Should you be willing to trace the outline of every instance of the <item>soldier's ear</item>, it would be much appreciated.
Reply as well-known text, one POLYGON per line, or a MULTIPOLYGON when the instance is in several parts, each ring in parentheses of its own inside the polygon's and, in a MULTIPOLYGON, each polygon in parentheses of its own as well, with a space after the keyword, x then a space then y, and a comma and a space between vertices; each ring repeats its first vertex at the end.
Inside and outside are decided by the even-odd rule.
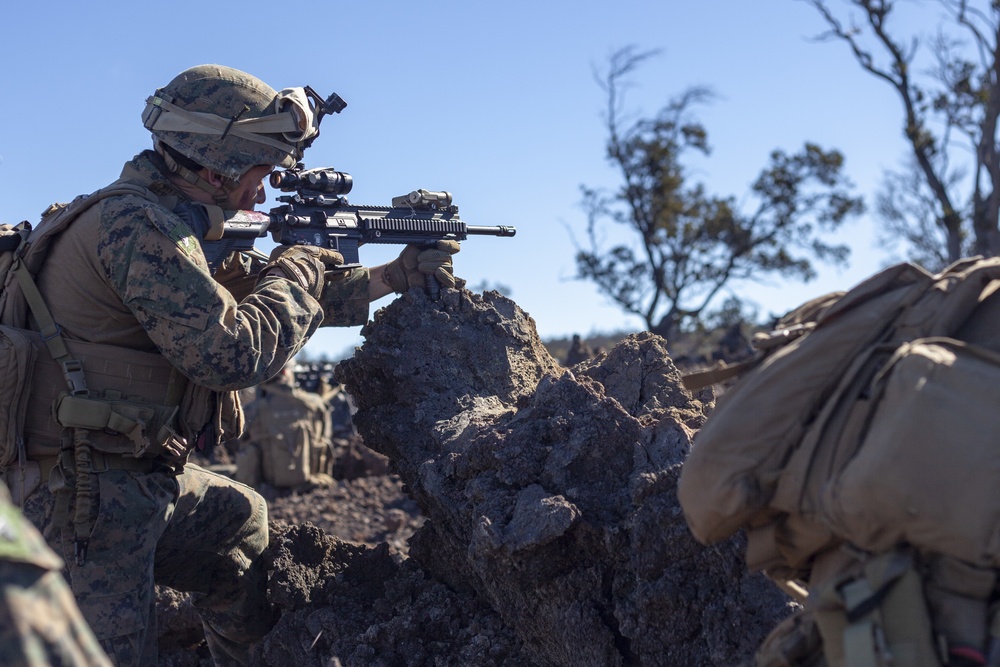
POLYGON ((221 188, 225 182, 225 178, 219 174, 204 167, 201 177, 207 182, 214 187, 221 188))

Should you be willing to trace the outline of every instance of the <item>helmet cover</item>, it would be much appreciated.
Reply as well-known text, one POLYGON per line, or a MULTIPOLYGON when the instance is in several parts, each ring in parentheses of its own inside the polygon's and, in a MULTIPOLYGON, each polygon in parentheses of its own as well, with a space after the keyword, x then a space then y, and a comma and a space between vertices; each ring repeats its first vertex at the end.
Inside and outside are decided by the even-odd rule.
POLYGON ((235 181, 250 168, 260 165, 291 167, 301 158, 306 140, 318 133, 318 124, 305 97, 294 93, 300 89, 287 89, 280 94, 258 78, 236 69, 219 65, 200 65, 184 71, 148 99, 142 120, 154 137, 200 165, 235 181))

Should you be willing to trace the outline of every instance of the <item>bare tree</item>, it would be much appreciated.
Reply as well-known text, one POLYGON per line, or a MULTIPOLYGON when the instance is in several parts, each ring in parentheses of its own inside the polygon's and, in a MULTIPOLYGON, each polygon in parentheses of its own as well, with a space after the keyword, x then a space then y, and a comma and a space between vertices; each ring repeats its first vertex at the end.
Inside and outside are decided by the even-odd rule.
POLYGON ((861 201, 849 196, 850 185, 841 174, 842 155, 808 143, 795 156, 774 150, 768 166, 750 187, 750 201, 757 206, 750 212, 739 211, 733 196, 718 197, 707 194, 702 183, 690 184, 683 160, 689 151, 709 154, 708 133, 693 114, 693 107, 712 98, 707 88, 690 88, 669 102, 654 118, 625 123, 622 97, 630 74, 656 51, 640 52, 628 46, 612 54, 606 74, 598 80, 606 94, 607 158, 619 170, 623 184, 613 193, 581 185, 587 218, 587 248, 577 247, 577 278, 594 281, 602 292, 626 312, 641 317, 649 330, 671 339, 678 331, 698 325, 709 307, 726 286, 737 280, 753 280, 774 274, 808 280, 815 276, 811 258, 845 264, 848 248, 827 243, 821 237, 861 210, 861 201), (628 230, 627 238, 607 246, 609 222, 628 230))
POLYGON ((880 195, 878 210, 909 249, 913 260, 929 262, 937 257, 949 263, 969 254, 992 256, 1000 254, 998 219, 1000 212, 1000 167, 997 148, 997 120, 1000 115, 1000 82, 998 56, 1000 45, 1000 3, 962 0, 935 0, 946 19, 932 35, 898 36, 889 22, 898 17, 893 0, 842 0, 848 9, 838 13, 827 0, 805 0, 819 11, 830 29, 819 38, 845 41, 861 68, 893 87, 903 105, 903 133, 910 145, 912 160, 906 174, 889 174, 880 195), (944 252, 935 252, 926 242, 930 224, 943 231, 944 252))

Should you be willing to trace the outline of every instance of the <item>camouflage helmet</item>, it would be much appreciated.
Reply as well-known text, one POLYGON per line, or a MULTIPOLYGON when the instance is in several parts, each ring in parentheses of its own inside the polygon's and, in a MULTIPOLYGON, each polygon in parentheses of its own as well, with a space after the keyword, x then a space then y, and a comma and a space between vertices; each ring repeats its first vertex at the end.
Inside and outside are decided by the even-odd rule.
POLYGON ((318 119, 303 88, 287 88, 279 93, 258 78, 236 69, 219 65, 200 65, 184 71, 148 99, 142 121, 157 140, 197 163, 234 181, 251 168, 258 165, 293 166, 300 159, 305 148, 318 133, 318 119))

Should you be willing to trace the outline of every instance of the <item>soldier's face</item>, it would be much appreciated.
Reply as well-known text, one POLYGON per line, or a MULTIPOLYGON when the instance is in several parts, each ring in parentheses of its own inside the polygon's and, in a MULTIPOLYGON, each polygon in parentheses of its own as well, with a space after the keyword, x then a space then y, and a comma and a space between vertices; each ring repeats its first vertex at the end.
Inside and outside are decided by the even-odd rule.
POLYGON ((256 204, 263 204, 266 199, 263 181, 270 175, 274 168, 269 165, 260 165, 250 169, 240 178, 238 187, 229 194, 227 208, 242 210, 253 210, 256 204))

